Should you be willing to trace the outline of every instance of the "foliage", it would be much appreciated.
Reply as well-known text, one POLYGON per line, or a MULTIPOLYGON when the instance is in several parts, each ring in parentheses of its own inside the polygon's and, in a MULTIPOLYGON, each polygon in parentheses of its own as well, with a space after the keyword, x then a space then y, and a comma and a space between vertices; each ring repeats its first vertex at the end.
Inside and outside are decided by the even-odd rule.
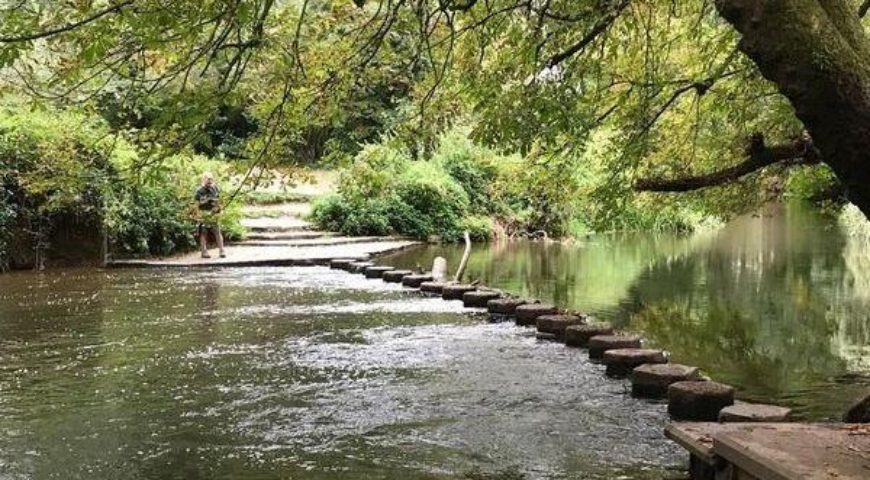
POLYGON ((398 234, 421 238, 437 235, 450 241, 461 237, 463 219, 468 213, 469 203, 467 195, 460 185, 436 162, 412 162, 403 150, 385 144, 367 145, 357 157, 353 165, 341 174, 336 195, 327 196, 315 202, 312 213, 312 220, 322 228, 360 235, 365 234, 377 235, 398 234))
MULTIPOLYGON (((59 215, 95 215, 103 220, 111 243, 119 254, 166 254, 192 247, 195 222, 189 215, 193 192, 202 171, 212 169, 217 173, 226 170, 222 163, 188 155, 180 155, 166 159, 149 167, 137 167, 143 160, 142 153, 120 135, 112 135, 98 116, 82 111, 50 109, 26 110, 20 103, 12 102, 0 107, 0 223, 4 226, 0 240, 0 260, 4 258, 6 242, 15 232, 10 223, 13 217, 35 223, 59 215)), ((221 217, 230 238, 241 235, 239 206, 233 206, 221 217)))

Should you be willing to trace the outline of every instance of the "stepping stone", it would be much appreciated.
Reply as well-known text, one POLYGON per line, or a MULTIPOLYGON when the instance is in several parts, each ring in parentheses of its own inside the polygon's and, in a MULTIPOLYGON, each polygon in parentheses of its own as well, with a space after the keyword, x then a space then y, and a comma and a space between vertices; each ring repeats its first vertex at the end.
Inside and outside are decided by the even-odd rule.
POLYGON ((724 408, 719 412, 718 422, 786 422, 791 413, 791 409, 772 405, 741 402, 735 402, 735 404, 724 408))
POLYGON ((557 338, 556 334, 544 332, 536 332, 536 339, 540 341, 558 341, 558 336, 557 338))
POLYGON ((605 351, 603 357, 603 361, 606 366, 606 375, 619 378, 627 377, 634 369, 634 368, 644 364, 662 364, 667 363, 667 359, 662 351, 658 350, 633 348, 626 349, 614 349, 605 351))
POLYGON ((485 308, 490 300, 498 299, 501 295, 500 292, 493 290, 477 290, 464 293, 462 297, 464 307, 469 308, 485 308))
POLYGON ((517 306, 514 313, 517 324, 526 326, 535 325, 538 317, 545 315, 551 315, 558 314, 558 310, 555 306, 547 304, 526 304, 517 306))
POLYGON ((850 407, 843 416, 843 422, 848 423, 870 423, 870 393, 864 397, 858 400, 853 404, 850 407))
POLYGON ((365 268, 364 273, 366 278, 371 279, 382 278, 384 272, 396 270, 395 268, 390 266, 370 266, 365 268))
POLYGON ((363 273, 367 267, 375 266, 373 262, 353 262, 349 264, 348 271, 354 273, 363 273))
POLYGON ((494 314, 509 315, 513 315, 518 306, 531 303, 529 300, 517 298, 500 298, 498 299, 489 300, 486 305, 488 312, 494 314))
POLYGON ((564 339, 564 334, 567 327, 581 324, 585 321, 582 317, 575 315, 541 315, 536 320, 537 331, 544 333, 550 333, 555 335, 557 339, 564 339))
POLYGON ((667 364, 646 364, 636 367, 631 374, 632 388, 632 395, 636 397, 647 398, 662 398, 666 396, 668 386, 679 381, 699 381, 701 378, 699 369, 697 367, 671 363, 667 364))
POLYGON ((358 261, 354 259, 332 259, 329 263, 330 268, 332 269, 349 270, 350 264, 358 261))
POLYGON ((641 348, 641 341, 640 337, 634 336, 612 335, 600 335, 591 337, 588 342, 589 356, 590 359, 602 359, 605 351, 617 349, 637 349, 641 348))
POLYGON ((382 278, 385 282, 392 283, 401 283, 404 277, 413 273, 411 270, 392 270, 390 271, 386 271, 382 274, 382 278))
POLYGON ((442 291, 442 298, 445 300, 462 300, 465 293, 473 291, 477 289, 477 287, 473 285, 467 284, 458 284, 452 283, 450 284, 444 284, 442 291))
POLYGON ((576 325, 568 326, 565 330, 565 341, 568 346, 586 348, 588 348, 589 341, 592 337, 606 335, 613 335, 613 328, 604 324, 587 324, 585 325, 576 325))
POLYGON ((673 419, 678 420, 714 422, 718 420, 720 411, 724 408, 734 404, 734 390, 732 386, 710 381, 681 381, 671 384, 668 388, 667 396, 668 400, 668 412, 673 419))
POLYGON ((443 282, 438 282, 429 281, 420 283, 420 290, 423 292, 432 293, 436 294, 441 295, 443 290, 444 284, 443 282))
POLYGON ((431 274, 412 274, 406 276, 402 278, 402 285, 408 287, 419 288, 423 282, 430 282, 434 279, 431 274))

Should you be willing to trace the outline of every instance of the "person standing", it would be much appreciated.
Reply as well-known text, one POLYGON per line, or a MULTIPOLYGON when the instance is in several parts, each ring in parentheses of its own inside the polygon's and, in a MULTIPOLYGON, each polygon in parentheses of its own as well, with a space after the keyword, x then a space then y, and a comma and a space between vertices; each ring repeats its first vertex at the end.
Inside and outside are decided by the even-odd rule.
POLYGON ((210 172, 203 173, 200 187, 196 191, 194 197, 197 203, 200 220, 198 227, 198 234, 202 258, 210 258, 207 247, 208 233, 212 232, 218 245, 220 258, 226 257, 218 216, 221 210, 219 199, 220 190, 210 172))

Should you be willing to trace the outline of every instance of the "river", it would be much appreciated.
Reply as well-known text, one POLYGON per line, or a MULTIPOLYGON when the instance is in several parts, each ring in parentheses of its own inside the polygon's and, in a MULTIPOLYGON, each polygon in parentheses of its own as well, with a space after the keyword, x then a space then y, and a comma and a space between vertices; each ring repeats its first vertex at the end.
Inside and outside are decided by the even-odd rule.
MULTIPOLYGON (((685 454, 661 434, 667 420, 664 404, 630 398, 626 381, 606 379, 602 366, 590 363, 584 351, 536 340, 529 329, 486 322, 485 315, 390 284, 320 267, 176 270, 61 270, 42 273, 18 272, 0 277, 0 479, 51 478, 73 479, 232 478, 273 479, 684 479, 685 454)), ((609 235, 588 238, 573 244, 522 242, 476 246, 469 265, 468 278, 578 309, 636 332, 670 351, 674 360, 701 366, 713 378, 736 385, 741 397, 791 405, 800 418, 821 419, 838 417, 846 403, 868 387, 868 308, 870 285, 866 245, 855 245, 829 218, 807 210, 791 209, 774 214, 744 217, 715 232, 690 236, 609 235)), ((445 255, 455 267, 462 249, 455 246, 425 246, 381 259, 383 263, 407 266, 429 265, 435 255, 445 255)))

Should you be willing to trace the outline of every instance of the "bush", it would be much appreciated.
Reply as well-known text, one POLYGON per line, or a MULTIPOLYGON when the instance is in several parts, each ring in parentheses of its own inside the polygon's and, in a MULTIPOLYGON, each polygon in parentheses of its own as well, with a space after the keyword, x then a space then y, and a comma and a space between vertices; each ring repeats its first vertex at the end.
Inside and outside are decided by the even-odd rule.
POLYGON ((441 164, 433 161, 411 161, 406 153, 386 145, 369 145, 362 150, 351 167, 340 174, 337 193, 317 200, 313 207, 311 220, 321 228, 356 235, 377 235, 398 234, 421 238, 437 235, 450 240, 461 238, 463 220, 468 214, 469 202, 467 193, 445 170, 441 164))
MULTIPOLYGON (((116 253, 165 255, 192 247, 195 223, 189 214, 194 190, 202 171, 225 172, 225 165, 200 156, 177 155, 145 167, 138 150, 122 137, 113 134, 99 118, 71 110, 29 110, 20 104, 0 105, 0 269, 7 267, 7 240, 13 235, 11 221, 14 215, 25 222, 37 222, 52 218, 83 214, 101 217, 116 253)), ((241 215, 240 207, 236 204, 225 212, 221 220, 228 239, 237 238, 244 233, 239 223, 241 215)))

